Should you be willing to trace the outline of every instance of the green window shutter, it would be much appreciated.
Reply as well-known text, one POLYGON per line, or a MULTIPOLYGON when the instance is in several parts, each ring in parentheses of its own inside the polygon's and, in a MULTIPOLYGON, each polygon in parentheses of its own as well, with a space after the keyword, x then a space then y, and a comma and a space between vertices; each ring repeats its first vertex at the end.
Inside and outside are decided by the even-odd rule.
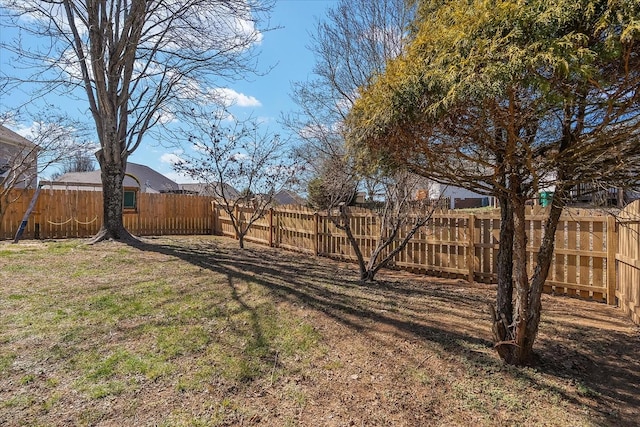
POLYGON ((136 209, 137 205, 136 204, 136 191, 130 190, 125 190, 124 193, 123 199, 124 209, 136 209))

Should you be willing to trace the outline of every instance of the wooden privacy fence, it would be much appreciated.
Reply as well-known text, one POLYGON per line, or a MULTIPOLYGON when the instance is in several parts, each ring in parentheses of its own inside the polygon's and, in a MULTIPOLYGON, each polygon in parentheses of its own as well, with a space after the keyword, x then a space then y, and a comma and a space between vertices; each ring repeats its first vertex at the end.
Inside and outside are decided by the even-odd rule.
MULTIPOLYGON (((102 225, 102 191, 56 190, 42 190, 26 227, 23 238, 81 238, 94 236, 102 225)), ((133 235, 144 236, 151 235, 208 234, 212 232, 211 198, 190 195, 146 193, 137 193, 137 206, 135 210, 124 210, 124 225, 133 235)), ((13 199, 18 198, 10 204, 0 223, 0 240, 13 238, 35 190, 19 191, 15 190, 13 199)))
MULTIPOLYGON (((556 246, 551 268, 545 287, 546 292, 617 304, 640 325, 640 201, 636 201, 621 212, 618 219, 588 210, 568 210, 562 215, 556 234, 556 246)), ((394 258, 392 266, 437 275, 456 276, 487 283, 496 281, 498 243, 500 220, 498 212, 478 213, 462 213, 458 211, 438 211, 426 226, 421 228, 405 248, 394 258)), ((135 235, 221 234, 236 237, 228 215, 208 197, 188 195, 138 193, 137 209, 124 212, 124 224, 135 235)), ((271 210, 256 222, 247 235, 246 240, 276 247, 346 260, 355 260, 355 254, 344 233, 331 222, 326 213, 319 213, 300 206, 282 206, 271 210)), ((94 236, 102 224, 102 193, 97 191, 59 190, 42 190, 22 238, 80 238, 94 236)), ((348 220, 364 254, 368 255, 377 244, 378 216, 370 210, 350 207, 348 220)), ((0 222, 0 240, 13 238, 35 190, 27 190, 15 201, 10 204, 0 222)), ((526 215, 528 266, 532 275, 535 255, 541 243, 546 211, 536 207, 526 215)), ((251 211, 244 208, 237 211, 238 216, 245 221, 251 211)), ((402 230, 396 240, 400 241, 408 230, 402 230)))
MULTIPOLYGON (((618 231, 615 217, 585 209, 567 209, 561 218, 556 233, 555 251, 549 275, 545 287, 546 292, 616 304, 616 299, 637 311, 640 290, 637 213, 635 222, 621 223, 618 231), (616 252, 616 246, 621 246, 621 253, 616 252)), ((431 274, 462 277, 472 280, 489 283, 496 281, 498 243, 500 224, 499 213, 464 213, 453 211, 445 211, 434 214, 430 223, 418 231, 403 251, 396 256, 392 265, 406 270, 427 272, 431 274)), ((254 224, 246 237, 248 241, 340 259, 355 260, 355 254, 344 233, 336 228, 326 214, 298 206, 282 206, 272 210, 254 224)), ((349 208, 349 219, 352 230, 364 253, 368 255, 375 246, 378 232, 377 216, 373 211, 357 208, 349 208)), ((528 232, 527 251, 529 274, 533 273, 534 259, 543 237, 543 228, 547 212, 544 208, 534 207, 526 215, 526 225, 528 232)), ((214 228, 217 233, 232 237, 236 236, 229 217, 220 206, 216 206, 214 228)), ((240 210, 239 218, 246 218, 251 210, 240 210)), ((400 232, 397 242, 403 238, 408 229, 400 232)), ((640 209, 638 201, 627 209, 640 209)))
POLYGON ((616 256, 616 295, 619 305, 624 312, 629 315, 636 324, 640 324, 640 199, 626 207, 621 213, 619 217, 618 238, 618 248, 616 256))

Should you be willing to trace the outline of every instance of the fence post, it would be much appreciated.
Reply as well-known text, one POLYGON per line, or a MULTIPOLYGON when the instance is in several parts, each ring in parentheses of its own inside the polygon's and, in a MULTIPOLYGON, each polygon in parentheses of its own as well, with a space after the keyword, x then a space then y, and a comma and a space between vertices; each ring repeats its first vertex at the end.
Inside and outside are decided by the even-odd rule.
POLYGON ((217 233, 217 220, 218 215, 217 206, 215 200, 211 200, 210 205, 211 203, 212 215, 211 235, 216 235, 217 233))
POLYGON ((318 212, 314 213, 313 234, 313 238, 314 252, 316 256, 319 255, 319 216, 318 212))
POLYGON ((273 247, 274 246, 274 242, 273 223, 273 215, 274 211, 272 207, 269 210, 269 247, 273 247))
POLYGON ((616 230, 616 224, 615 217, 609 215, 607 218, 607 305, 616 305, 616 262, 617 244, 618 238, 616 230))
POLYGON ((239 234, 238 230, 242 230, 242 224, 240 216, 240 209, 237 203, 234 207, 234 214, 236 219, 236 223, 237 227, 235 231, 235 239, 238 240, 239 238, 239 234))
POLYGON ((468 235, 469 237, 467 253, 468 259, 467 258, 468 268, 468 282, 473 283, 475 279, 475 218, 475 214, 469 214, 468 221, 468 235))

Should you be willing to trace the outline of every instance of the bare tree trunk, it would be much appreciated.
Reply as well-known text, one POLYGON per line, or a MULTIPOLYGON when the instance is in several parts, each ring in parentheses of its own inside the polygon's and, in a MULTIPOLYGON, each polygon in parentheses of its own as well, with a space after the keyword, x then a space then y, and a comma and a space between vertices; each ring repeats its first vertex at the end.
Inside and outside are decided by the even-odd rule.
POLYGON ((510 353, 509 343, 514 339, 511 335, 510 330, 513 319, 513 245, 514 237, 513 214, 513 207, 506 196, 499 197, 501 209, 501 219, 499 239, 499 248, 497 258, 497 282, 498 280, 496 303, 496 309, 492 307, 493 317, 493 325, 494 339, 496 343, 496 349, 501 358, 506 359, 510 353))
POLYGON ((386 239, 383 245, 379 245, 371 257, 367 267, 367 272, 366 277, 362 280, 373 282, 378 271, 387 266, 392 259, 406 247, 409 242, 420 228, 426 224, 432 217, 434 210, 432 209, 426 218, 418 219, 406 235, 398 244, 395 249, 386 255, 382 260, 378 261, 378 260, 383 249, 391 245, 395 239, 398 233, 400 225, 398 225, 392 232, 390 237, 386 239))
POLYGON ((523 363, 529 361, 533 351, 533 345, 538 332, 542 309, 541 302, 541 296, 544 284, 547 278, 553 256, 555 241, 555 234, 565 203, 566 197, 566 191, 563 184, 557 186, 549 216, 545 224, 544 233, 544 237, 537 255, 537 262, 531 280, 531 284, 529 292, 529 312, 526 321, 526 335, 522 341, 521 353, 523 357, 523 363))
POLYGON ((124 162, 108 162, 99 154, 99 160, 101 164, 101 176, 103 188, 103 223, 100 230, 93 238, 90 243, 95 243, 109 239, 128 241, 136 240, 125 228, 123 222, 123 181, 125 173, 125 167, 124 162))
POLYGON ((526 248, 527 240, 525 222, 525 206, 522 200, 516 199, 514 205, 514 214, 513 218, 514 230, 513 259, 513 278, 516 292, 515 301, 514 336, 514 345, 510 346, 511 352, 510 356, 506 361, 512 364, 524 364, 529 358, 530 354, 526 352, 524 344, 528 337, 529 333, 527 320, 531 309, 530 305, 529 294, 530 291, 527 271, 526 248))
POLYGON ((507 363, 517 365, 522 365, 530 363, 533 355, 533 346, 538 332, 542 309, 541 298, 543 287, 547 277, 553 257, 555 234, 565 202, 566 189, 564 185, 558 184, 552 206, 544 228, 544 237, 537 255, 535 268, 530 280, 527 274, 525 205, 518 200, 513 206, 513 279, 516 291, 516 299, 515 312, 506 310, 510 305, 507 301, 507 292, 499 286, 498 291, 498 308, 503 304, 505 312, 493 311, 494 323, 493 328, 497 351, 502 359, 507 363))
POLYGON ((337 227, 342 229, 346 233, 348 241, 349 241, 356 255, 357 261, 359 266, 360 274, 360 279, 363 281, 367 280, 368 273, 365 261, 361 251, 358 243, 355 238, 351 229, 348 215, 345 206, 340 206, 339 208, 342 225, 338 225, 335 221, 334 223, 337 227))

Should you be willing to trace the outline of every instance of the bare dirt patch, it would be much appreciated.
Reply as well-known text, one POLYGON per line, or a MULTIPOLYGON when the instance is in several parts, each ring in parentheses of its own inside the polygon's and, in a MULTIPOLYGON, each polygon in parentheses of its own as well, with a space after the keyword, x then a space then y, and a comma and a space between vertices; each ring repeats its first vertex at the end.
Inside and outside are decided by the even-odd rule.
POLYGON ((640 417, 640 333, 615 307, 544 295, 543 321, 537 345, 538 360, 535 366, 519 368, 503 365, 492 349, 487 305, 495 298, 495 287, 395 272, 383 272, 375 285, 358 284, 354 266, 317 257, 254 246, 239 250, 234 241, 207 236, 147 239, 137 247, 110 242, 88 247, 82 241, 28 242, 16 245, 0 242, 0 425, 142 425, 387 426, 470 425, 636 426, 640 417))

